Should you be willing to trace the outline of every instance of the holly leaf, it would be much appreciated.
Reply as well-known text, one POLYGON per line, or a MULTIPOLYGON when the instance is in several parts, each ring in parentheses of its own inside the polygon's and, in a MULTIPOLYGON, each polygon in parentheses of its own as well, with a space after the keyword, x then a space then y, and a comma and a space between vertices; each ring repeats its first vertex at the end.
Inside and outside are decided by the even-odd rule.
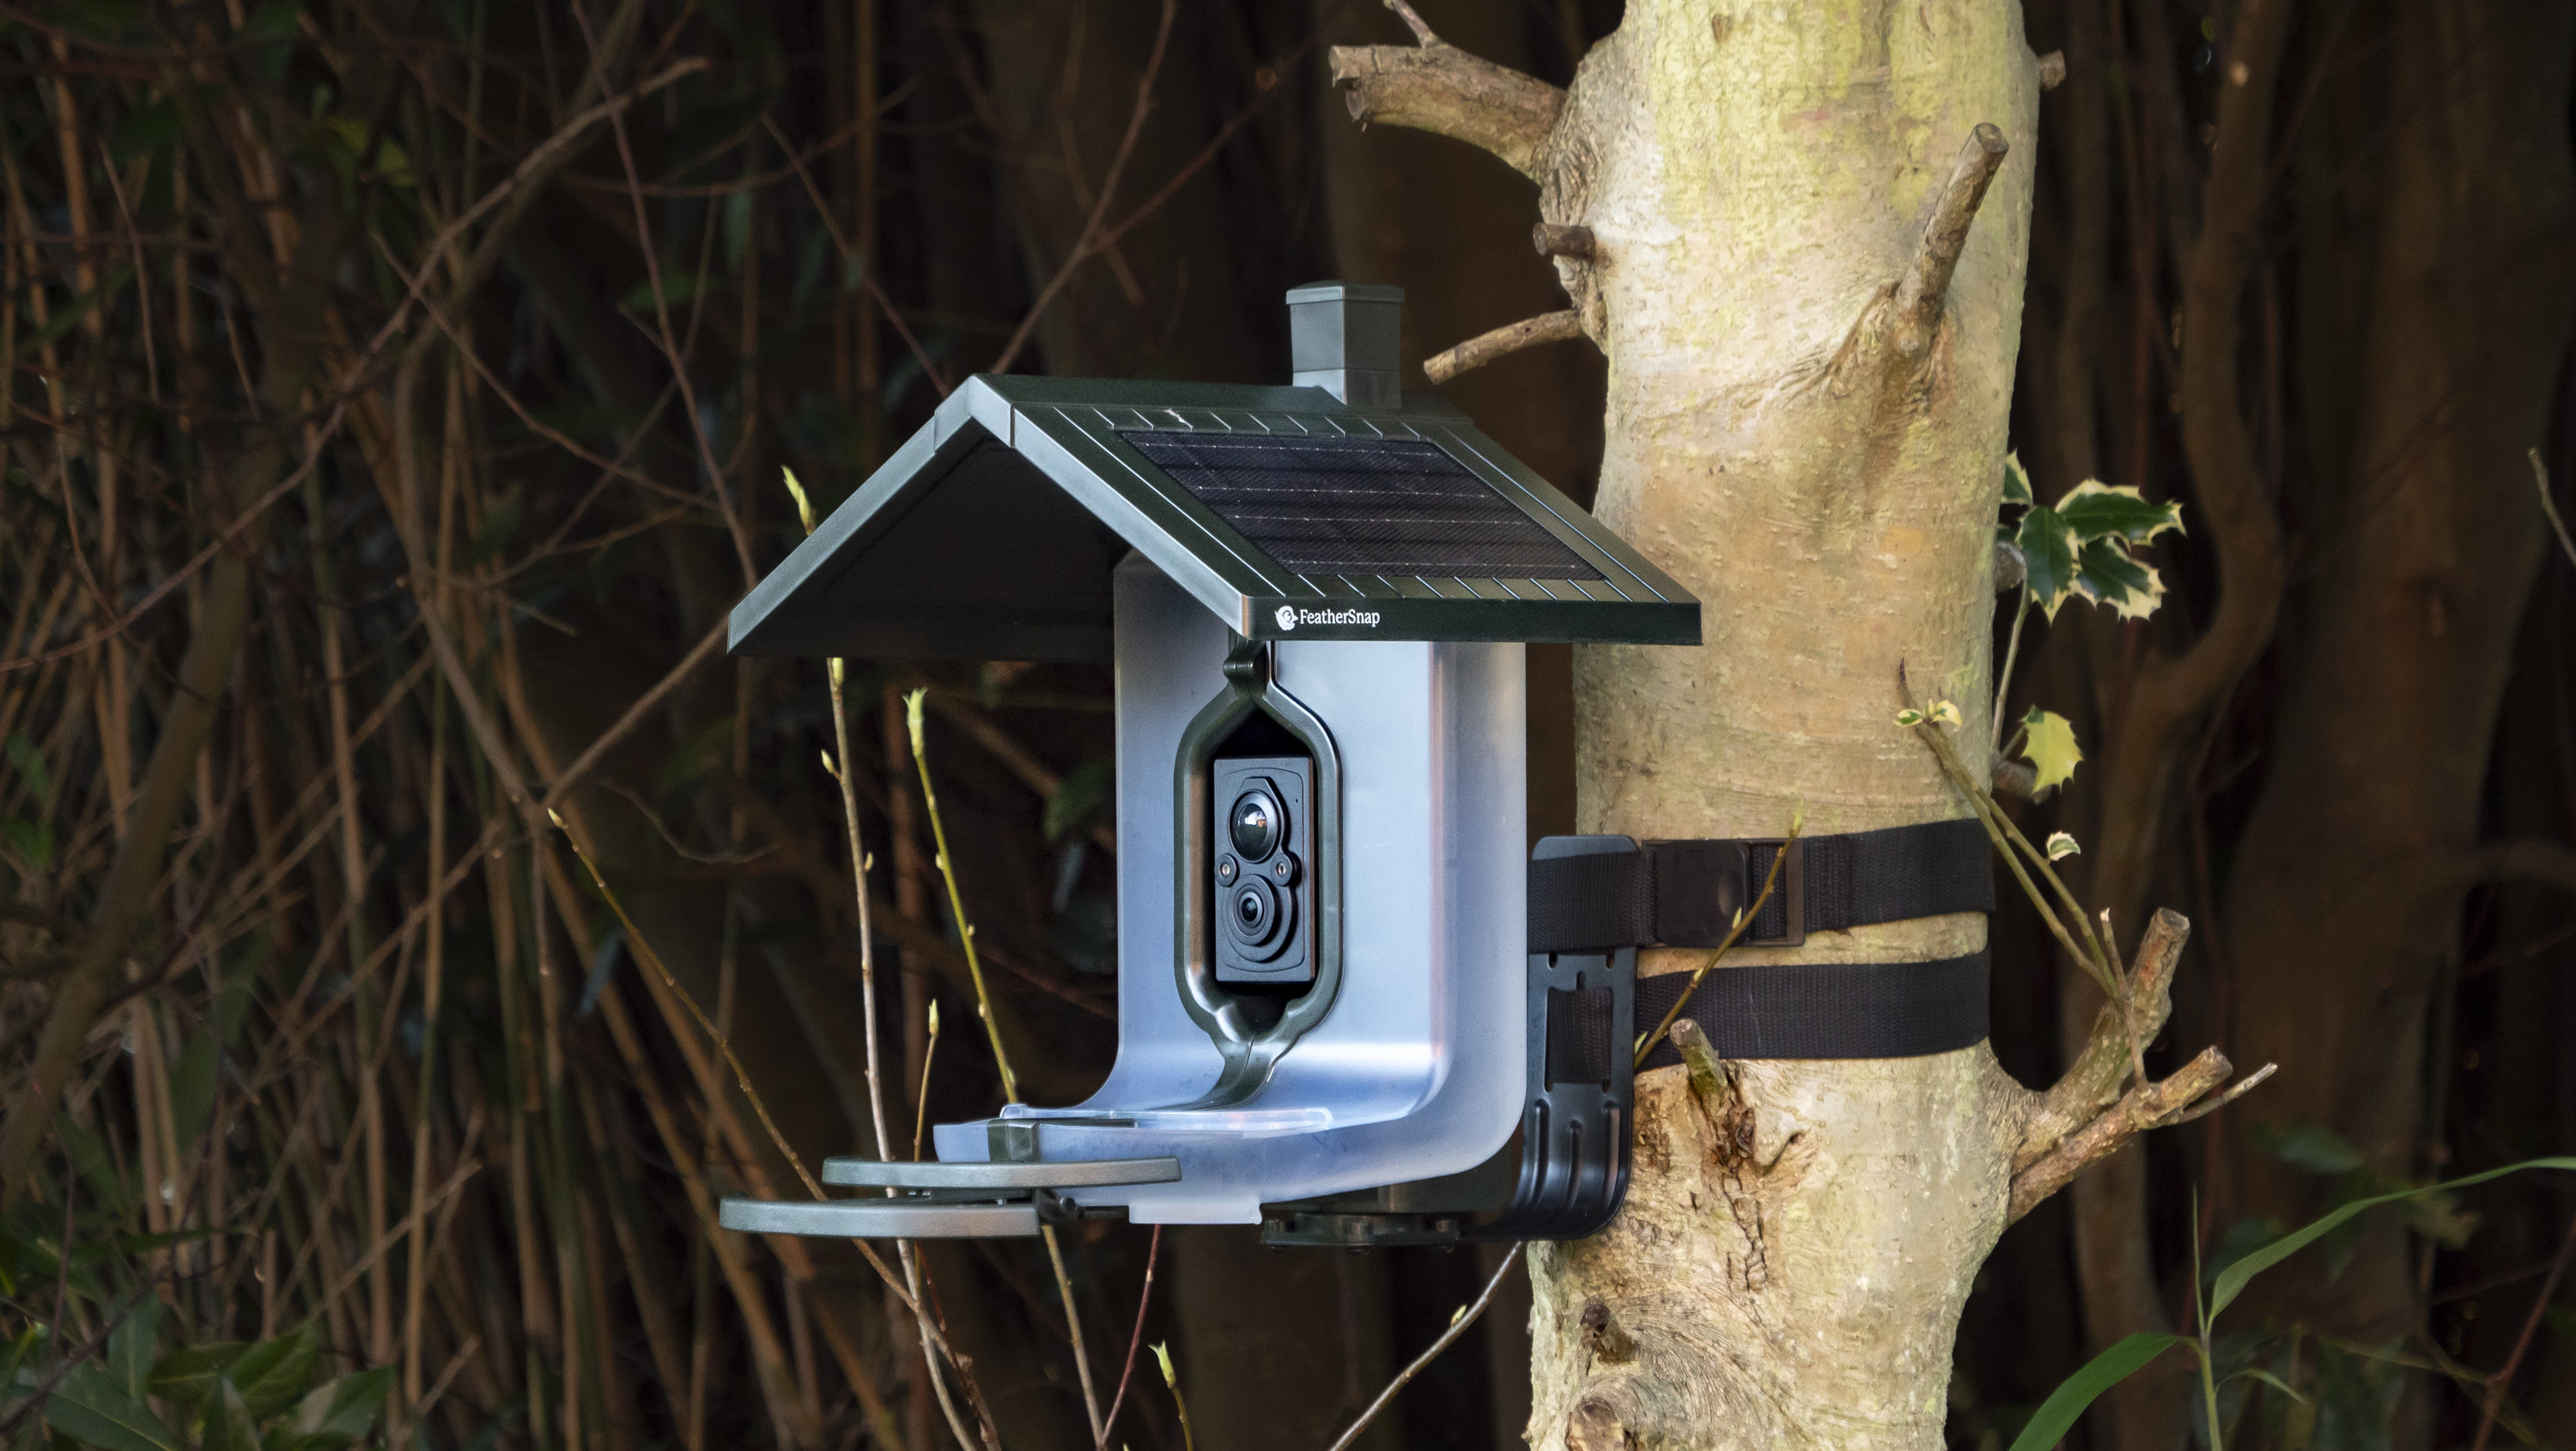
POLYGON ((2045 851, 2049 860, 2056 861, 2081 853, 2081 846, 2072 835, 2062 830, 2051 834, 2046 840, 2045 851))
POLYGON ((2132 543, 2148 543, 2161 533, 2182 528, 2179 502, 2147 502, 2138 489, 2108 486, 2097 480, 2086 480, 2061 498, 2054 507, 2059 516, 2085 542, 2114 537, 2132 543))
POLYGON ((2035 501, 2028 473, 2015 452, 2007 452, 2003 466, 2002 504, 2007 507, 2032 505, 2035 501))
POLYGON ((2067 598, 2075 592, 2079 538, 2053 509, 2034 506, 2023 516, 2014 539, 2024 555, 2026 572, 2025 589, 2051 619, 2067 598))
POLYGON ((2022 721, 2026 738, 2019 753, 2034 766, 2034 793, 2047 791, 2071 778, 2076 767, 2084 758, 2069 721, 2054 713, 2034 706, 2022 721))
POLYGON ((2115 537, 2102 537, 2085 543, 2078 552, 2075 588, 2089 600, 2110 606, 2123 618, 2140 619, 2152 613, 2166 592, 2158 571, 2137 561, 2128 551, 2127 542, 2115 537))
POLYGON ((1936 700, 1930 708, 1928 718, 1933 724, 1955 730, 1962 726, 1961 713, 1953 702, 1943 699, 1936 700))

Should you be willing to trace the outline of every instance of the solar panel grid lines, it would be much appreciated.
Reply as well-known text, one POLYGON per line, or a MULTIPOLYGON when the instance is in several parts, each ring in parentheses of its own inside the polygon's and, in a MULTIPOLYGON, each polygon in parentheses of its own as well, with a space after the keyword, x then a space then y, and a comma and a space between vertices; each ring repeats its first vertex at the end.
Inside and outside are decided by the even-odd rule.
POLYGON ((1459 594, 1475 598, 1467 578, 1599 580, 1605 576, 1519 507, 1435 444, 1418 438, 1331 438, 1121 429, 1119 437, 1283 568, 1301 575, 1411 576, 1436 598, 1445 594, 1432 579, 1459 581, 1459 594))

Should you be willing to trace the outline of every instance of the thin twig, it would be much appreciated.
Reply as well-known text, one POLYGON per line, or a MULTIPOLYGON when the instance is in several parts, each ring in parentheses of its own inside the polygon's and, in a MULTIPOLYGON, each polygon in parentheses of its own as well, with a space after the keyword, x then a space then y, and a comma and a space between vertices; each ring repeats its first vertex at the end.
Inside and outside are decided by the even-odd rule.
MULTIPOLYGON (((977 1015, 984 1022, 1007 1100, 1017 1102, 1016 1079, 1003 1046, 975 944, 975 929, 965 911, 955 866, 945 833, 928 764, 923 713, 926 690, 916 689, 905 696, 907 726, 941 874, 977 998, 977 1015)), ((1063 1304, 1066 1327, 1090 1424, 1096 1438, 1106 1434, 1072 1288, 1054 1225, 1040 1226, 1063 1304)))
MULTIPOLYGON (((746 588, 758 581, 759 573, 751 552, 749 535, 727 485, 725 469, 716 456, 690 379, 685 353, 672 328, 659 255, 641 189, 641 178, 621 107, 609 115, 610 124, 631 197, 638 242, 653 299, 658 338, 673 372, 716 502, 730 534, 746 588)), ((585 7, 576 0, 570 9, 589 46, 593 72, 600 91, 608 90, 602 54, 585 7)))
POLYGON ((1653 1030, 1639 1038, 1634 1050, 1633 1064, 1641 1066, 1657 1041, 1670 1029, 1682 1009, 1726 952, 1733 948, 1773 895, 1784 865, 1803 828, 1803 808, 1794 813, 1789 833, 1773 859, 1762 888, 1748 908, 1739 912, 1726 935, 1694 972, 1684 989, 1653 1030))
MULTIPOLYGON (((2552 1301, 2556 1288, 2576 1253, 2576 1216, 2571 1216, 2569 1227, 2507 1359, 2491 1379, 2471 1451, 2485 1451, 2512 1382, 2552 1301)), ((2564 526, 2560 524, 2561 538, 2565 539, 2564 526)), ((2576 557, 2576 547, 2571 547, 2571 557, 2576 557)))
POLYGON ((1503 1280, 1522 1259, 1522 1242, 1513 1242, 1505 1252, 1503 1263, 1490 1278, 1475 1301, 1464 1307, 1438 1339, 1402 1370, 1327 1450, 1346 1451, 1375 1417, 1388 1405, 1399 1390, 1470 1328, 1487 1308, 1503 1280))
POLYGON ((1005 374, 1016 359, 1042 317, 1082 264, 1109 245, 1102 228, 1123 173, 1153 105, 1153 91, 1166 55, 1177 10, 1176 0, 1163 0, 1156 36, 1140 79, 1128 124, 1106 172, 1092 210, 1064 260, 1022 319, 990 370, 1005 374))
MULTIPOLYGON (((2536 447, 2528 450, 2528 457, 2534 473, 2540 504, 2563 550, 2572 563, 2576 563, 2576 537, 2571 537, 2569 527, 2561 515, 2554 501, 2547 470, 2536 447)), ((2480 1439, 2482 1445, 2484 1437, 2483 1431, 2480 1439)))
POLYGON ((926 814, 932 829, 937 866, 945 886, 954 922, 977 1001, 977 1015, 985 1026, 1007 1102, 1018 1102, 1016 1080, 991 1009, 990 995, 980 965, 973 926, 964 910, 960 888, 946 839, 926 756, 923 710, 926 691, 917 689, 904 696, 909 737, 923 793, 926 814))
POLYGON ((1141 1345, 1163 1225, 1158 1223, 1153 1226, 1131 1341, 1115 1393, 1102 1427, 1095 1440, 1095 1451, 1107 1451, 1109 1428, 1113 1427, 1127 1394, 1141 1345))

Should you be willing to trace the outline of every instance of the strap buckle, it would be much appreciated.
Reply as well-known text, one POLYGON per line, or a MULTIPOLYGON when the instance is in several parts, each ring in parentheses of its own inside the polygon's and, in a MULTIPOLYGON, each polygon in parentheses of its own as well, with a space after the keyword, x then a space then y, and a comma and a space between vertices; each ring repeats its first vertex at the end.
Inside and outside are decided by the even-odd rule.
POLYGON ((1786 855, 1779 865, 1779 880, 1773 895, 1784 907, 1784 932, 1775 936, 1760 936, 1749 934, 1742 940, 1745 946, 1802 946, 1806 935, 1805 892, 1805 862, 1807 842, 1803 839, 1779 838, 1743 839, 1747 861, 1744 898, 1748 912, 1761 891, 1764 879, 1750 871, 1751 848, 1770 845, 1786 855))
POLYGON ((1742 838, 1650 841, 1655 883, 1655 940, 1680 947, 1714 947, 1725 941, 1739 912, 1751 913, 1767 874, 1753 871, 1754 849, 1767 846, 1786 853, 1772 898, 1784 907, 1784 931, 1774 935, 1757 935, 1749 928, 1741 943, 1750 946, 1798 946, 1807 935, 1804 905, 1805 841, 1782 838, 1742 838))

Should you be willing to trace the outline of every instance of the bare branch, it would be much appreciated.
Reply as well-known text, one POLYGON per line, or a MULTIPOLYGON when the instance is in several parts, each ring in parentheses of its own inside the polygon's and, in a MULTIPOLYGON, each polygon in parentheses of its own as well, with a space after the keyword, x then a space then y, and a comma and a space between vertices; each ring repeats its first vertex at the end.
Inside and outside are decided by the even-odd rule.
POLYGON ((1431 357, 1423 365, 1425 376, 1436 385, 1509 354, 1540 344, 1570 340, 1583 335, 1578 314, 1571 309, 1524 320, 1486 333, 1431 357))
POLYGON ((2009 148, 2001 131, 1991 123, 1978 123, 1964 147, 1952 174, 1926 223, 1917 254, 1897 288, 1894 344, 1900 356, 1918 359, 1927 350, 1955 268, 1978 209, 2009 148))
POLYGON ((1596 258, 1597 240, 1589 227, 1541 222, 1534 226, 1532 236, 1534 250, 1542 257, 1564 257, 1588 261, 1596 258))
POLYGON ((1555 86, 1472 55, 1440 39, 1402 0, 1387 1, 1415 34, 1418 46, 1336 46, 1331 53, 1332 80, 1345 88, 1351 116, 1364 125, 1379 123, 1429 131, 1481 147, 1536 180, 1538 157, 1562 109, 1566 93, 1555 86))
POLYGON ((2229 1077, 2233 1065, 2213 1046, 2165 1080, 2135 1087, 2106 1112, 2090 1121, 2044 1156, 2014 1174, 2006 1222, 2015 1221, 2077 1176, 2084 1168, 2119 1151, 2139 1135, 2171 1122, 2229 1077))

